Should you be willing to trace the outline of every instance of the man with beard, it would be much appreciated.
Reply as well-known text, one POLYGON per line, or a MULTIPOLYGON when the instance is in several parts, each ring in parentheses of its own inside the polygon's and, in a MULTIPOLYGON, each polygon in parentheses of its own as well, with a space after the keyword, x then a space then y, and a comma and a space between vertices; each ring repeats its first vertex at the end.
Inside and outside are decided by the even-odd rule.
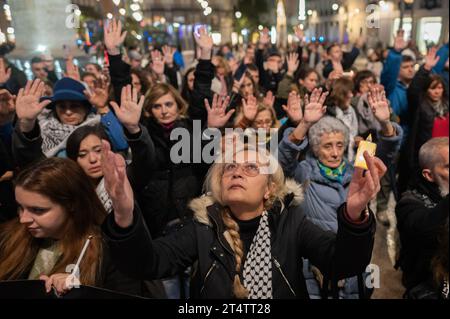
POLYGON ((436 252, 438 245, 438 236, 439 230, 446 222, 449 216, 449 138, 434 138, 422 146, 419 155, 419 162, 421 170, 417 183, 404 193, 396 208, 396 213, 401 243, 400 257, 397 264, 403 271, 403 284, 406 289, 406 297, 413 288, 434 279, 431 269, 431 261, 436 252))

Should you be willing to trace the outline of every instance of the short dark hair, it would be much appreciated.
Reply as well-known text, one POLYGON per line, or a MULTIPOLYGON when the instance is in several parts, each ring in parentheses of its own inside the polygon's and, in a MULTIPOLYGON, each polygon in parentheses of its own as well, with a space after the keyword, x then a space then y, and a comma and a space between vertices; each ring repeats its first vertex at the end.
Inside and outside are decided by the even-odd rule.
POLYGON ((413 62, 414 64, 415 60, 412 56, 408 55, 403 55, 402 58, 402 63, 406 63, 413 62))
POLYGON ((99 64, 91 62, 92 63, 87 63, 85 66, 86 69, 86 66, 91 65, 93 65, 99 73, 100 71, 101 73, 102 69, 101 66, 99 64))
POLYGON ((92 73, 88 72, 84 72, 83 74, 82 72, 81 79, 83 82, 84 78, 90 76, 95 78, 96 79, 98 78, 92 73))
POLYGON ((260 72, 259 71, 258 67, 254 64, 248 64, 247 66, 247 70, 250 71, 256 72, 256 71, 260 72))
POLYGON ((31 65, 44 62, 44 60, 40 57, 33 57, 31 60, 31 65))
POLYGON ((356 92, 359 92, 361 84, 361 82, 365 80, 366 79, 370 78, 374 79, 375 82, 377 82, 377 79, 375 75, 372 71, 368 70, 364 70, 357 72, 354 79, 355 89, 356 92))
POLYGON ((334 43, 330 45, 327 49, 327 54, 330 54, 332 48, 337 47, 335 46, 340 46, 336 43, 334 43))

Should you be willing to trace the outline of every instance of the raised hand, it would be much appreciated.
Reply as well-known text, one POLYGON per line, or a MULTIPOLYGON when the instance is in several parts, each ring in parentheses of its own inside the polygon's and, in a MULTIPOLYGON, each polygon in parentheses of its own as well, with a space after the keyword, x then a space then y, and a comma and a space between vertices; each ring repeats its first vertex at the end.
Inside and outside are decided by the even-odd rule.
POLYGON ((287 103, 287 106, 283 105, 283 109, 284 109, 290 121, 297 125, 298 125, 303 118, 303 114, 300 96, 296 92, 292 91, 289 95, 287 103))
POLYGON ((437 56, 437 47, 432 47, 430 49, 425 57, 425 59, 424 68, 428 71, 430 71, 436 66, 440 59, 440 56, 437 56))
POLYGON ((111 150, 110 144, 104 140, 102 142, 102 169, 105 181, 105 188, 111 199, 114 211, 114 217, 116 222, 119 227, 126 228, 130 226, 133 221, 134 199, 134 195, 126 173, 126 164, 124 158, 118 154, 114 154, 111 150))
POLYGON ((404 30, 400 30, 402 29, 398 30, 397 35, 394 41, 394 49, 399 52, 400 52, 406 48, 407 44, 405 40, 404 39, 404 30))
POLYGON ((162 47, 163 54, 165 63, 170 67, 173 67, 174 63, 174 57, 175 49, 169 46, 166 45, 162 47))
POLYGON ((310 98, 305 94, 305 108, 303 116, 303 121, 307 124, 311 125, 317 122, 325 115, 327 107, 324 104, 329 92, 322 93, 322 88, 314 89, 312 93, 310 98))
POLYGON ((88 100, 97 110, 98 111, 102 110, 108 107, 107 104, 109 97, 109 90, 108 83, 102 79, 98 79, 96 82, 96 86, 94 90, 92 91, 85 90, 84 93, 88 100))
POLYGON ((257 105, 257 98, 252 95, 247 98, 247 100, 243 99, 242 100, 242 107, 244 116, 247 120, 252 121, 256 118, 258 106, 257 105))
POLYGON ((136 134, 140 132, 139 121, 141 117, 143 107, 145 99, 144 95, 138 100, 138 91, 134 89, 133 90, 131 85, 127 86, 122 88, 121 97, 121 103, 120 107, 116 102, 113 101, 109 103, 113 108, 118 119, 128 131, 132 134, 136 134))
POLYGON ((386 97, 385 91, 378 87, 374 87, 369 91, 368 95, 368 99, 369 105, 376 119, 381 123, 385 123, 390 121, 390 116, 391 114, 388 101, 386 97))
POLYGON ((342 75, 344 72, 344 71, 341 61, 338 61, 332 60, 333 71, 335 71, 338 75, 342 75))
POLYGON ((235 109, 231 110, 226 114, 226 110, 229 104, 230 100, 229 96, 224 99, 215 94, 212 103, 212 107, 210 106, 209 101, 205 98, 205 106, 207 110, 208 114, 208 128, 221 128, 225 126, 228 122, 231 117, 235 112, 235 109))
POLYGON ((121 21, 117 21, 114 19, 108 22, 110 23, 104 25, 104 42, 108 52, 111 55, 116 55, 120 54, 120 47, 124 42, 127 35, 127 31, 122 33, 122 25, 121 21))
POLYGON ((68 77, 73 79, 77 81, 81 81, 80 73, 79 70, 78 66, 73 63, 73 59, 72 57, 68 57, 66 60, 66 71, 64 74, 65 77, 68 77))
POLYGON ((234 81, 232 91, 233 92, 237 94, 240 92, 241 88, 245 78, 245 75, 243 75, 240 79, 239 81, 235 80, 234 81))
POLYGON ((272 92, 273 91, 268 91, 263 101, 263 104, 270 107, 273 107, 275 102, 275 97, 272 92))
POLYGON ((213 47, 213 41, 212 37, 208 34, 207 29, 203 26, 201 27, 200 27, 197 34, 194 33, 194 37, 198 47, 200 48, 200 54, 199 58, 203 60, 210 60, 211 58, 211 54, 213 47))
POLYGON ((6 69, 5 63, 3 58, 0 58, 0 84, 5 84, 10 79, 11 73, 11 68, 6 69))
POLYGON ((47 100, 40 102, 40 99, 43 95, 45 88, 45 84, 41 80, 37 79, 33 81, 28 81, 25 88, 20 89, 16 101, 16 113, 19 120, 21 130, 24 132, 28 132, 32 130, 34 126, 35 121, 44 108, 52 102, 49 100, 47 100))
POLYGON ((365 37, 361 36, 361 38, 360 36, 355 44, 355 47, 359 49, 362 49, 364 45, 366 42, 366 41, 365 37))
POLYGON ((347 197, 347 212, 350 218, 355 221, 359 221, 361 217, 361 213, 365 210, 370 201, 376 197, 381 188, 380 185, 380 180, 386 172, 387 168, 379 158, 372 157, 365 151, 364 156, 369 170, 364 172, 364 170, 360 168, 355 168, 355 169, 347 197))
POLYGON ((161 76, 164 74, 165 65, 164 60, 159 50, 153 50, 151 53, 151 61, 152 59, 151 67, 153 71, 154 71, 156 75, 161 76))
POLYGON ((300 64, 299 57, 298 53, 291 53, 286 57, 288 68, 287 74, 291 76, 295 75, 294 74, 297 70, 300 64))
POLYGON ((294 32, 296 36, 297 37, 299 42, 303 42, 304 36, 304 32, 301 28, 300 25, 293 27, 294 31, 294 32))
POLYGON ((259 42, 260 45, 265 46, 269 44, 270 44, 271 40, 268 28, 264 28, 261 33, 260 35, 259 42))

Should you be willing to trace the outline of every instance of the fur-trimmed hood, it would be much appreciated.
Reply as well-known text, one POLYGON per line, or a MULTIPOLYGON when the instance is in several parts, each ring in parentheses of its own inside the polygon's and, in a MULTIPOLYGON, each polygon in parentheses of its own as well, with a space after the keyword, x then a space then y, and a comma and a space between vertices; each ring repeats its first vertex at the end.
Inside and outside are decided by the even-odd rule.
MULTIPOLYGON (((195 199, 190 202, 189 207, 194 213, 194 219, 200 223, 207 225, 212 226, 211 220, 208 216, 208 207, 212 206, 217 203, 211 195, 205 195, 195 199)), ((290 195, 292 198, 288 204, 288 207, 300 205, 304 199, 304 194, 303 187, 292 179, 287 179, 284 185, 284 189, 279 191, 286 197, 290 195)), ((281 203, 282 207, 281 211, 283 211, 286 203, 281 203)))

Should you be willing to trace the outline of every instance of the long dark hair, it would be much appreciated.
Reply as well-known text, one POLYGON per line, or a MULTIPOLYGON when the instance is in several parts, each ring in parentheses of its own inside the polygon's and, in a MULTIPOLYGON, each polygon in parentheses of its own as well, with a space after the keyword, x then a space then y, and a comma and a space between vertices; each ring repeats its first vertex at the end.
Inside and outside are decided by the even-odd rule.
POLYGON ((149 90, 151 85, 144 72, 140 70, 135 69, 131 69, 130 74, 133 74, 138 77, 139 80, 141 84, 141 92, 140 90, 141 95, 145 96, 148 91, 149 90))
POLYGON ((110 142, 108 137, 101 125, 97 125, 93 126, 86 125, 76 129, 69 137, 67 141, 66 149, 67 157, 72 160, 76 162, 78 157, 80 146, 83 140, 90 135, 94 135, 101 139, 103 139, 110 142))
POLYGON ((188 77, 193 71, 194 73, 196 69, 197 68, 193 67, 189 69, 188 69, 185 74, 183 78, 181 95, 185 101, 190 101, 191 95, 192 93, 189 88, 188 81, 188 77))
MULTIPOLYGON (((99 278, 99 273, 103 256, 102 251, 102 236, 100 227, 104 220, 106 212, 96 193, 92 183, 79 166, 70 159, 50 158, 39 162, 21 172, 15 181, 15 186, 30 192, 34 192, 46 197, 53 202, 59 205, 65 210, 68 219, 62 231, 64 237, 58 241, 59 249, 63 254, 52 270, 52 274, 57 273, 65 273, 67 266, 76 262, 87 238, 93 236, 91 243, 80 265, 80 282, 85 285, 97 285, 99 278)), ((40 247, 41 240, 33 237, 27 230, 27 226, 20 223, 19 217, 0 226, 0 280, 12 280, 21 278, 30 271, 40 247)))
POLYGON ((428 93, 429 88, 434 89, 437 85, 442 85, 443 89, 443 95, 441 101, 445 103, 446 102, 448 102, 448 94, 444 80, 442 77, 436 74, 434 74, 429 76, 426 83, 423 87, 422 95, 427 99, 429 100, 428 93))

